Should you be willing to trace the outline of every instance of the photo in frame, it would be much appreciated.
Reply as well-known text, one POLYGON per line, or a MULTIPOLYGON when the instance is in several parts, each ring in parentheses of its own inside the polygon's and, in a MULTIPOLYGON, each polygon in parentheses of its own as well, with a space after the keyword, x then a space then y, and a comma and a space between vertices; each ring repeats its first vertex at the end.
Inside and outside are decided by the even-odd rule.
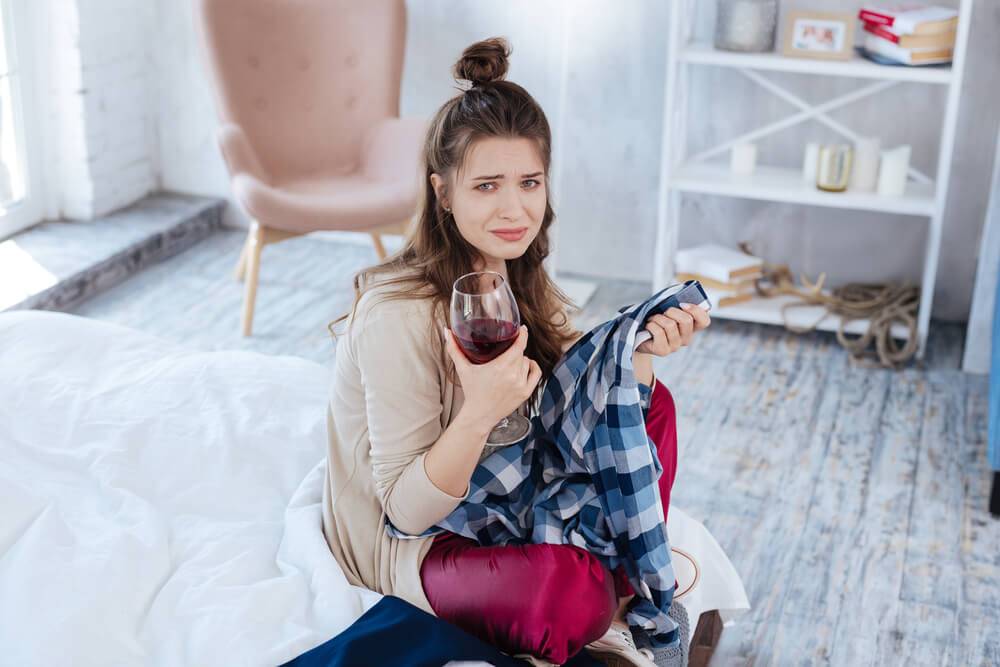
POLYGON ((787 13, 783 22, 782 52, 784 56, 844 60, 851 58, 854 51, 854 37, 855 17, 851 14, 792 10, 787 13))

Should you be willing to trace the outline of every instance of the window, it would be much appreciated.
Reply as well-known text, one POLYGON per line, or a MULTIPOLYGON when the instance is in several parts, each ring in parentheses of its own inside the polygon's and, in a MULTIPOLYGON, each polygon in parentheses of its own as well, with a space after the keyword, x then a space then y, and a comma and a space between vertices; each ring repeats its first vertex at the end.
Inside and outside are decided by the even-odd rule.
POLYGON ((31 107, 33 80, 27 68, 29 61, 27 48, 31 42, 28 21, 30 0, 0 0, 0 240, 36 222, 41 218, 42 210, 37 164, 37 146, 31 141, 34 118, 31 107))

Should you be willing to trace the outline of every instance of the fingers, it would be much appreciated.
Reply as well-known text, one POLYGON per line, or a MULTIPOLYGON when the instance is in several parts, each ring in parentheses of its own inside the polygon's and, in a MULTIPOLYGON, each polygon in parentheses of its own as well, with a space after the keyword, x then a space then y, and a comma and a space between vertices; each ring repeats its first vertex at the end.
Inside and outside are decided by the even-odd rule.
POLYGON ((670 348, 667 352, 674 351, 687 343, 684 339, 683 333, 677 320, 663 315, 654 315, 649 322, 662 329, 666 343, 670 348))
POLYGON ((519 329, 518 339, 514 345, 519 345, 522 353, 526 347, 528 342, 528 330, 527 326, 522 324, 519 329))
POLYGON ((672 320, 676 322, 684 345, 689 344, 694 330, 694 319, 693 315, 678 308, 669 308, 665 315, 672 320))
POLYGON ((521 325, 518 332, 518 336, 514 343, 498 358, 519 358, 523 355, 527 345, 528 339, 528 330, 526 325, 521 325))
POLYGON ((701 307, 694 304, 685 303, 680 305, 685 311, 692 316, 694 320, 694 330, 699 331, 704 329, 709 326, 711 319, 708 311, 701 307))
POLYGON ((667 322, 659 322, 664 331, 669 345, 670 351, 676 351, 686 344, 683 340, 679 325, 676 321, 670 318, 664 318, 667 322))
POLYGON ((542 376, 542 372, 538 363, 533 360, 529 360, 529 370, 527 378, 527 389, 526 393, 528 397, 538 384, 542 376))
POLYGON ((650 332, 652 339, 644 343, 637 348, 638 352, 662 356, 676 351, 685 346, 689 345, 693 339, 693 333, 707 327, 711 321, 706 310, 694 304, 681 304, 681 308, 670 308, 663 314, 652 315, 647 322, 645 329, 650 332))
POLYGON ((670 343, 663 322, 656 319, 651 319, 647 324, 646 329, 653 338, 638 349, 642 350, 644 346, 650 354, 661 356, 672 351, 670 343))

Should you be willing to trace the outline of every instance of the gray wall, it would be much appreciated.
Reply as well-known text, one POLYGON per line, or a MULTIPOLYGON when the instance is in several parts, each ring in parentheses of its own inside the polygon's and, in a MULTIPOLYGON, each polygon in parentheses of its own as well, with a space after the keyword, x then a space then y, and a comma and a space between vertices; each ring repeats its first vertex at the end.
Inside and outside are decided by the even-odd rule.
MULTIPOLYGON (((554 204, 560 221, 556 231, 559 270, 604 277, 646 279, 651 273, 656 215, 667 25, 670 3, 657 0, 598 1, 514 0, 498 4, 460 0, 410 0, 407 57, 403 86, 403 115, 429 116, 456 89, 449 70, 465 46, 486 36, 508 36, 514 50, 509 78, 525 86, 546 109, 555 133, 554 204)), ((680 243, 751 241, 758 253, 813 275, 825 270, 832 281, 896 279, 918 281, 922 268, 926 221, 918 218, 688 195, 683 202, 680 243)), ((980 232, 987 203, 1000 91, 989 83, 1000 60, 1000 1, 977 0, 968 54, 934 312, 938 318, 965 319, 968 314, 980 232)), ((203 71, 197 61, 189 3, 157 0, 158 46, 161 172, 165 188, 228 195, 223 166, 214 151, 215 118, 203 71)), ((862 133, 881 137, 884 145, 913 144, 913 163, 933 176, 944 90, 905 83, 880 99, 863 101, 832 114, 862 133)), ((732 71, 704 67, 695 70, 688 143, 693 150, 719 142, 761 122, 791 113, 790 107, 732 71)), ((805 141, 835 139, 822 125, 808 124, 760 143, 758 163, 798 166, 805 141)), ((806 99, 821 100, 858 85, 857 81, 773 75, 778 81, 793 81, 806 99)), ((797 6, 853 12, 861 2, 782 2, 782 9, 797 6)), ((713 3, 698 1, 704 9, 698 32, 711 34, 713 3)), ((237 214, 229 222, 244 224, 237 214)))
MULTIPOLYGON (((962 367, 964 371, 981 374, 990 373, 993 326, 997 293, 998 277, 1000 270, 1000 162, 995 161, 992 179, 992 194, 990 198, 980 246, 980 255, 973 294, 962 367)), ((998 133, 996 144, 1000 152, 1000 133, 998 133)))

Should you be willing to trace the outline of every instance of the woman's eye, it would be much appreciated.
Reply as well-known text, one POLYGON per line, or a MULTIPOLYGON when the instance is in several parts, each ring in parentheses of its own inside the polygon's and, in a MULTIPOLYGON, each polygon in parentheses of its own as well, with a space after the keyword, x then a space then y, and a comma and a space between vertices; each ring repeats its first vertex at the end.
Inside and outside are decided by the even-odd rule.
POLYGON ((485 186, 492 186, 495 184, 491 183, 483 183, 478 186, 477 187, 478 190, 484 191, 488 191, 485 186))
POLYGON ((529 186, 528 185, 529 189, 536 187, 541 182, 535 179, 526 179, 526 180, 522 182, 522 185, 530 183, 533 184, 529 186))

